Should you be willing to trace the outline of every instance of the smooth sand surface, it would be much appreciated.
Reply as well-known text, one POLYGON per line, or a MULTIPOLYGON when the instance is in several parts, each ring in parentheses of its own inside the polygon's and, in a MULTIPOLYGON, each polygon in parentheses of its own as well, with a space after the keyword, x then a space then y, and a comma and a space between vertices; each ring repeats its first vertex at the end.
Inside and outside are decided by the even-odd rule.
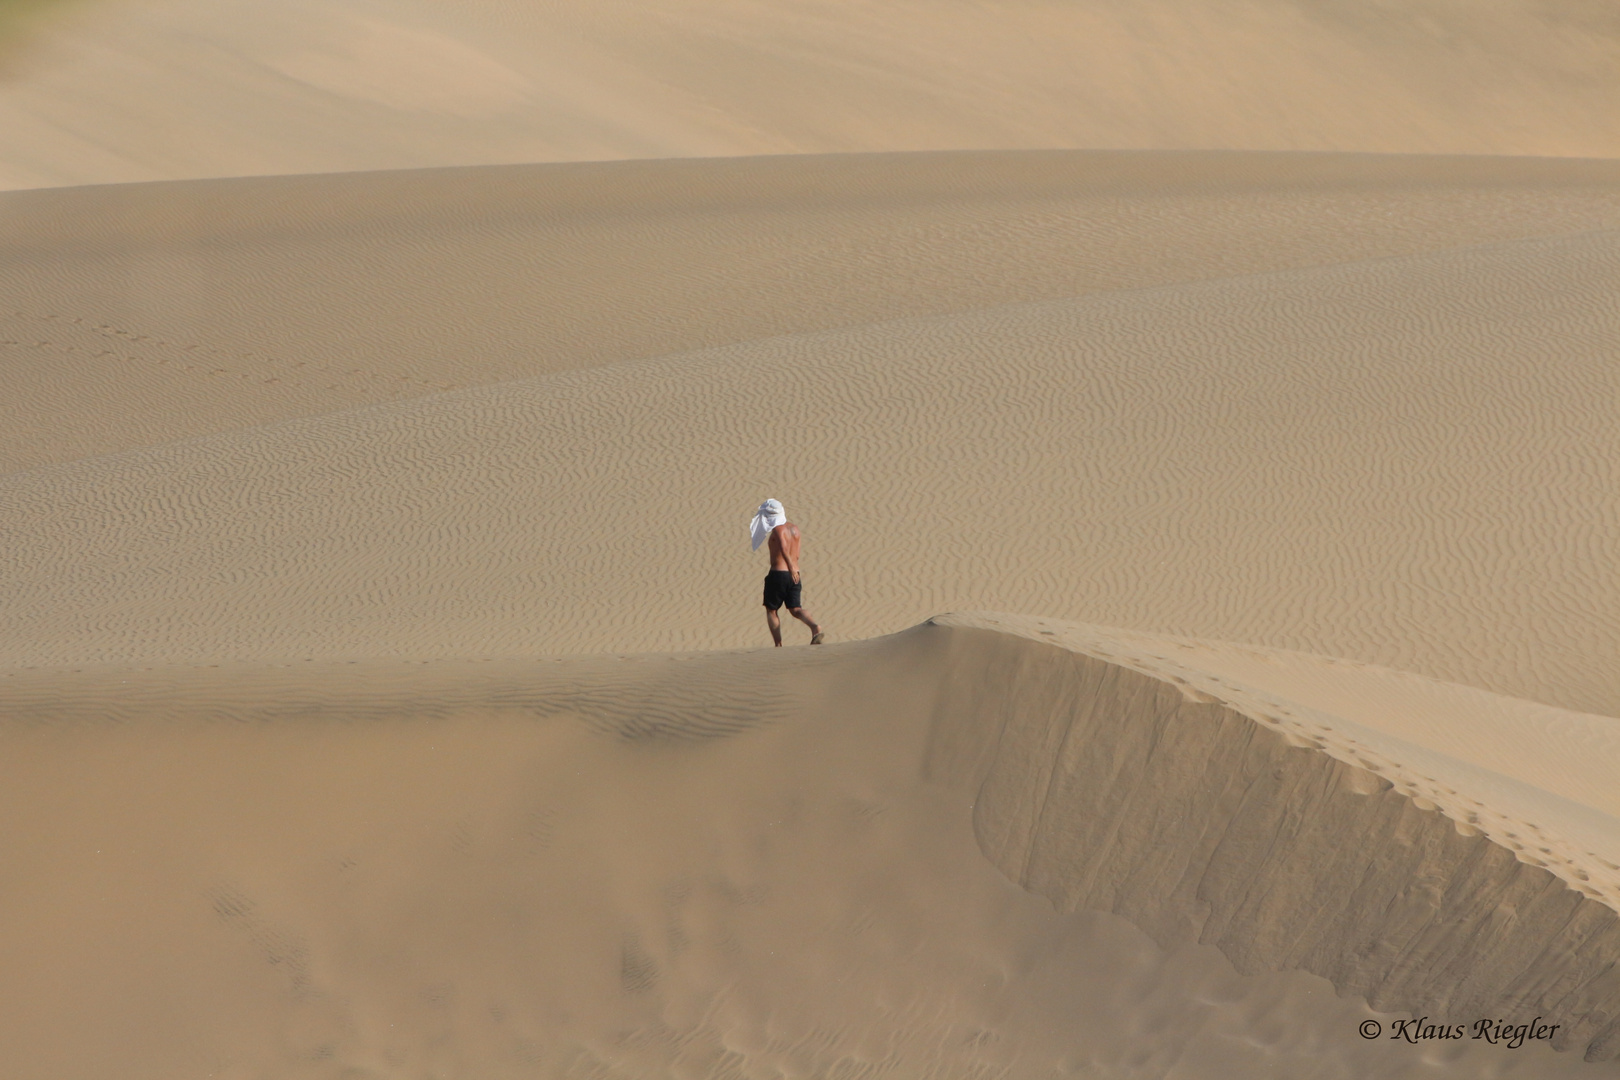
POLYGON ((793 0, 594 0, 590 4, 509 0, 279 0, 76 0, 0 55, 0 187, 522 162, 910 150, 1048 148, 1239 149, 1620 157, 1620 26, 1610 5, 1594 0, 1529 0, 1296 3, 1289 0, 793 0))
POLYGON ((1620 1076, 1620 206, 1616 22, 1598 5, 1532 3, 1368 5, 744 2, 578 4, 85 0, 0 43, 0 189, 0 227, 0 1073, 6 1080, 484 1078, 1596 1078, 1620 1076), (805 597, 833 644, 768 650, 746 520, 769 495, 804 529, 805 597), (1493 1046, 1473 1025, 1539 1021, 1552 1037, 1493 1046), (1465 1028, 1459 1040, 1390 1039, 1411 1017, 1465 1028))
MULTIPOLYGON (((805 1076, 1612 1077, 1617 1031, 1620 875, 1614 817, 1601 853, 1566 841, 1606 810, 1542 792, 1533 817, 1466 817, 1465 806, 1522 806, 1516 778, 1457 761, 1430 779, 1430 737, 1362 765, 1376 731, 1310 703, 1263 694, 1177 641, 1012 616, 952 616, 885 639, 805 650, 489 662, 313 664, 13 672, 0 679, 0 730, 9 778, 0 802, 9 855, 0 1035, 12 1076, 805 1076), (1510 1049, 1473 1039, 1412 1044, 1356 1032, 1418 1014, 1560 1023, 1553 1038, 1510 1049)), ((1362 668, 1330 679, 1383 697, 1382 722, 1443 724, 1479 696, 1471 690, 1362 668)), ((1525 732, 1620 727, 1620 721, 1540 709, 1525 732)), ((1334 661, 1282 655, 1274 661, 1306 684, 1334 661)))

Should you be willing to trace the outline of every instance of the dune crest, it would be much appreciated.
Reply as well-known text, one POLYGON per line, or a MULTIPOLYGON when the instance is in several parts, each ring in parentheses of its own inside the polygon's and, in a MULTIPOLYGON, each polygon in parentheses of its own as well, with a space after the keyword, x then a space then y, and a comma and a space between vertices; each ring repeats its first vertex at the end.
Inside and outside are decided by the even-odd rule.
MULTIPOLYGON (((946 695, 937 767, 975 771, 975 831, 987 855, 1011 877, 1066 909, 1101 908, 1125 915, 1167 947, 1186 939, 1217 944, 1242 972, 1303 967, 1381 1009, 1431 1011, 1437 1016, 1533 1013, 1574 1017, 1554 1045, 1582 1047, 1588 1060, 1606 1060, 1620 1051, 1614 1001, 1620 993, 1620 821, 1614 814, 1373 731, 1351 720, 1198 670, 1198 658, 1180 642, 1024 618, 968 615, 937 618, 934 625, 1012 633, 1055 650, 975 642, 948 666, 957 682, 946 695), (1548 955, 1571 958, 1556 974, 1541 966, 1548 955)), ((1570 716, 1584 731, 1578 749, 1612 782, 1620 718, 1570 716)), ((1522 739, 1533 742, 1549 718, 1527 702, 1522 739)), ((1355 680, 1377 693, 1393 673, 1364 669, 1355 680)), ((1430 690, 1468 700, 1478 692, 1431 683, 1430 690)), ((1390 729, 1410 727, 1407 715, 1383 716, 1390 729)), ((1612 801, 1614 786, 1593 790, 1612 801)))
MULTIPOLYGON (((890 638, 810 649, 523 660, 372 661, 12 670, 0 674, 0 810, 13 871, 0 941, 12 977, 0 984, 0 1044, 16 1077, 164 1076, 201 1069, 233 1077, 452 1068, 556 1077, 760 1074, 1037 1077, 1146 1068, 1285 1080, 1308 1068, 1382 1077, 1596 1077, 1613 1056, 1620 938, 1613 867, 1589 857, 1537 866, 1500 833, 1511 814, 1470 827, 1451 816, 1460 800, 1511 811, 1512 779, 1459 763, 1452 807, 1423 802, 1422 776, 1397 757, 1373 772, 1344 758, 1364 729, 1293 699, 1266 704, 1175 640, 1047 620, 984 614, 943 616, 890 638), (1512 1051, 1467 1039, 1436 1054, 1355 1030, 1409 1009, 1451 1022, 1546 1019, 1557 1035, 1512 1051), (99 1023, 65 1038, 86 1007, 99 1023), (141 933, 124 929, 129 904, 139 904, 141 933)), ((1579 812, 1546 792, 1533 833, 1552 847, 1579 812)), ((1392 673, 1356 667, 1343 677, 1387 697, 1392 673)), ((1532 726, 1561 720, 1555 709, 1518 702, 1532 726)), ((1476 691, 1432 683, 1430 701, 1476 691)))

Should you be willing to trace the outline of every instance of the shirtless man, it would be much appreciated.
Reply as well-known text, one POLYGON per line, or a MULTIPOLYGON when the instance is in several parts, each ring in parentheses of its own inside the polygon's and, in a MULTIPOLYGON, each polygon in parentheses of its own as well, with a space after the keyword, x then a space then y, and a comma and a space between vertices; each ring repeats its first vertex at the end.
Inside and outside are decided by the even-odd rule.
POLYGON ((782 640, 779 610, 785 604, 792 615, 806 624, 813 634, 811 644, 818 645, 824 643, 824 634, 821 628, 801 604, 801 576, 799 564, 801 534, 797 527, 786 519, 780 503, 773 499, 763 504, 756 516, 754 528, 756 538, 767 529, 771 567, 764 581, 764 605, 767 610, 767 621, 776 647, 782 647, 782 640))

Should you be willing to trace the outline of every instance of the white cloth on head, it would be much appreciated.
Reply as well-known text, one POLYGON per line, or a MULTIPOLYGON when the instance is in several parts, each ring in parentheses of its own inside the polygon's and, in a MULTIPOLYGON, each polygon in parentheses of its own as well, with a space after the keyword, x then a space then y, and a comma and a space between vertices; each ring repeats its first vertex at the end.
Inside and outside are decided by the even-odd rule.
POLYGON ((785 523, 786 519, 782 505, 777 499, 767 499, 759 507, 751 522, 750 529, 753 550, 757 550, 775 528, 785 523))

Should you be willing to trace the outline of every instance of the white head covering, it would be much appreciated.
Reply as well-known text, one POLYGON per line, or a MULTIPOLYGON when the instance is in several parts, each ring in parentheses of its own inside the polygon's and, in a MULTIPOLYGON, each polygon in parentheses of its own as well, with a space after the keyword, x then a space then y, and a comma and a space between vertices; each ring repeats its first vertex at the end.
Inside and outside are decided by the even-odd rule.
POLYGON ((785 523, 786 519, 782 504, 773 498, 764 501, 755 513, 750 526, 752 549, 756 550, 768 537, 774 528, 785 523))

